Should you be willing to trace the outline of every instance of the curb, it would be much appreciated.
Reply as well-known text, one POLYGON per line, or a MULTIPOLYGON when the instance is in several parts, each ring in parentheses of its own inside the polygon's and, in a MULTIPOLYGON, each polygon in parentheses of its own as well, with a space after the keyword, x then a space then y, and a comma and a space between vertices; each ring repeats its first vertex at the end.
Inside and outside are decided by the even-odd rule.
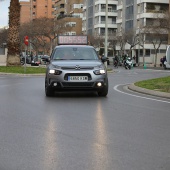
POLYGON ((0 72, 0 75, 10 75, 23 76, 45 76, 45 73, 41 74, 43 73, 37 74, 26 74, 14 73, 10 73, 0 72))
POLYGON ((170 93, 161 92, 152 90, 150 90, 133 85, 135 84, 130 84, 129 86, 128 84, 128 89, 130 89, 130 90, 145 94, 148 94, 154 96, 161 97, 165 98, 170 99, 170 93))

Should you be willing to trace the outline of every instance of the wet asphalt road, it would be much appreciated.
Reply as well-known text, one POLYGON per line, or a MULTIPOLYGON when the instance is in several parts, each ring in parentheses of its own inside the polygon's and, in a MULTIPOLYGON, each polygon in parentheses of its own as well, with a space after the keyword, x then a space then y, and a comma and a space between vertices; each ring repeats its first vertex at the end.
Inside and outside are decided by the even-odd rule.
POLYGON ((170 170, 170 100, 166 99, 154 98, 145 95, 146 98, 140 98, 140 93, 133 96, 126 94, 128 93, 135 94, 128 91, 124 90, 122 84, 128 84, 136 81, 170 75, 170 71, 156 71, 139 69, 127 70, 119 68, 113 73, 109 73, 109 95, 105 98, 99 97, 94 93, 63 93, 51 98, 46 98, 44 91, 44 76, 29 76, 1 75, 0 80, 0 170, 170 170))

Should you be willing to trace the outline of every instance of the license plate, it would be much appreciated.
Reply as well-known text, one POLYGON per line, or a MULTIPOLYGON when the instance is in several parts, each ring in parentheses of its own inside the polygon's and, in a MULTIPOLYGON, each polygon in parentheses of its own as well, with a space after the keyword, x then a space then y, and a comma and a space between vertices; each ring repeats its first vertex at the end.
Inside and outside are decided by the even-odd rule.
POLYGON ((88 76, 68 76, 68 81, 88 81, 88 76))

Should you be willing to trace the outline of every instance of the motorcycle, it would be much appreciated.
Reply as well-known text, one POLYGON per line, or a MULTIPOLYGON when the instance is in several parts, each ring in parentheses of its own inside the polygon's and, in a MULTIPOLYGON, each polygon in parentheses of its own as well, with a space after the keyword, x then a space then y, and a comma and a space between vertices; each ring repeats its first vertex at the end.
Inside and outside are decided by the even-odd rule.
POLYGON ((133 67, 133 63, 131 58, 129 56, 125 61, 124 65, 125 69, 131 69, 133 67))

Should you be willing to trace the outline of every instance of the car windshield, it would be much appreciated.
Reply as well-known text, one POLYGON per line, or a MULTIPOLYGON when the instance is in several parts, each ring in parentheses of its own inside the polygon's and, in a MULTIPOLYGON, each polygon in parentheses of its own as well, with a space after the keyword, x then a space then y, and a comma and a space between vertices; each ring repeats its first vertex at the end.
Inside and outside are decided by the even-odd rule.
POLYGON ((53 56, 52 59, 55 60, 97 60, 99 59, 97 54, 95 50, 91 48, 75 47, 63 47, 65 48, 60 48, 56 49, 54 53, 53 52, 53 56))

